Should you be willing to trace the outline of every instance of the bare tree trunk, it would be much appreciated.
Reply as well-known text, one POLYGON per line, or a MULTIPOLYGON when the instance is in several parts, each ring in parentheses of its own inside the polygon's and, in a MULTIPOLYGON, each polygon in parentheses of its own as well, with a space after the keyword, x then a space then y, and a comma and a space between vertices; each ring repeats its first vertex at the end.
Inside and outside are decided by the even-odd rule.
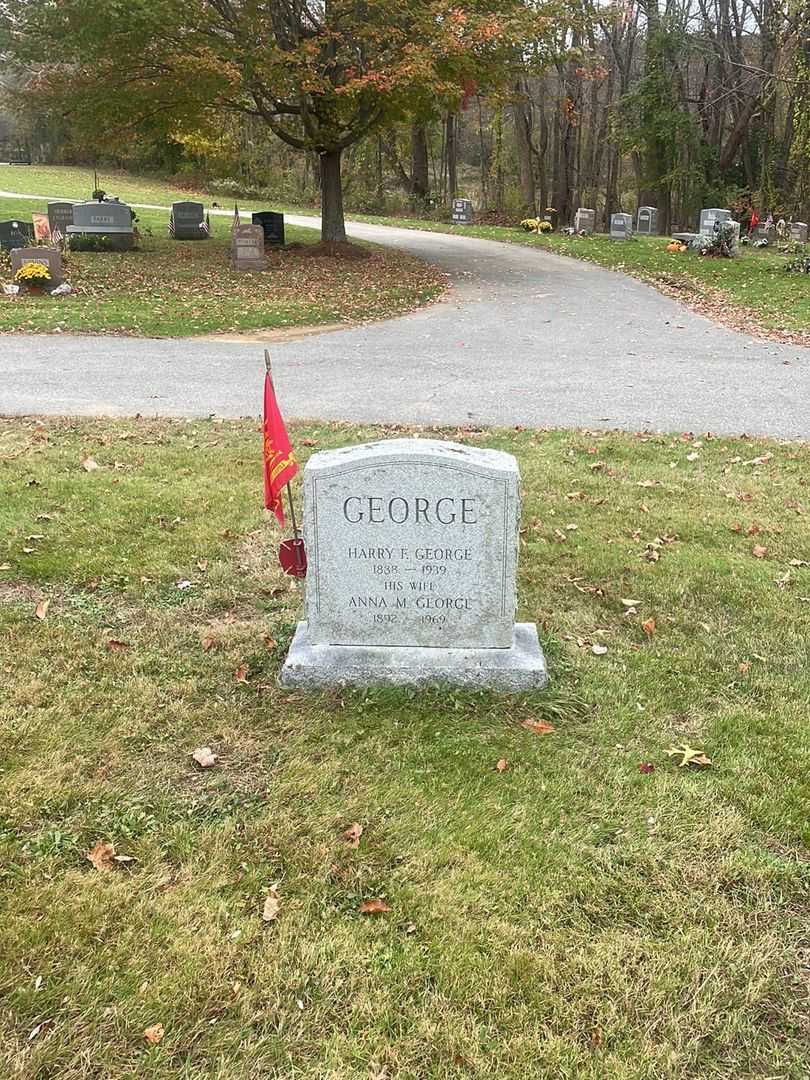
POLYGON ((430 188, 428 164, 428 155, 427 134, 424 125, 414 123, 411 127, 411 189, 414 200, 423 203, 427 200, 430 188))
POLYGON ((320 154, 321 194, 322 222, 321 238, 323 242, 338 243, 346 241, 341 172, 341 150, 331 150, 320 154))
POLYGON ((457 159, 458 155, 457 136, 458 127, 456 115, 451 113, 446 117, 446 141, 445 148, 446 154, 448 186, 447 195, 450 200, 456 198, 458 189, 457 168, 457 159))
POLYGON ((532 214, 536 213, 536 193, 532 158, 531 135, 532 120, 531 113, 531 103, 524 79, 518 79, 514 86, 515 100, 512 106, 515 134, 520 194, 520 211, 532 214))

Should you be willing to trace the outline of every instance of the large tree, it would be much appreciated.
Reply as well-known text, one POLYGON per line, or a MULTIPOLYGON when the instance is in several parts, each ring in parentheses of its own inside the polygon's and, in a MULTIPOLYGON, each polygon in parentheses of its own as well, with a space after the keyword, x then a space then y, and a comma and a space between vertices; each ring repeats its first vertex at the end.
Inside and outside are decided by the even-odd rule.
POLYGON ((471 83, 486 88, 507 77, 516 42, 547 34, 555 0, 541 0, 541 7, 528 0, 35 0, 0 0, 0 49, 30 75, 22 95, 43 111, 70 116, 85 134, 87 144, 103 148, 107 139, 214 130, 227 113, 256 116, 287 145, 319 155, 324 241, 345 240, 341 177, 341 153, 374 129, 398 119, 429 117, 442 107, 451 109, 471 83))

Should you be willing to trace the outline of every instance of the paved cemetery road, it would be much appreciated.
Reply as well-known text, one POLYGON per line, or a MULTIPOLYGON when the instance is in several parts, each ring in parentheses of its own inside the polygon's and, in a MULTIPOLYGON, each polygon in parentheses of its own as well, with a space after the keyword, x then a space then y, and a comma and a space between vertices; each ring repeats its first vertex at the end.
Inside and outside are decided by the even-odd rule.
MULTIPOLYGON (((383 243, 431 260, 448 272, 454 286, 447 300, 402 318, 275 343, 272 348, 276 381, 283 412, 289 417, 426 424, 482 424, 705 431, 810 438, 810 349, 759 341, 713 324, 636 280, 588 264, 524 247, 466 237, 351 223, 351 236, 383 243)), ((144 339, 53 335, 28 336, 0 337, 0 414, 238 416, 259 414, 262 361, 261 344, 234 341, 144 339)), ((314 225, 316 219, 286 215, 291 224, 314 225)))

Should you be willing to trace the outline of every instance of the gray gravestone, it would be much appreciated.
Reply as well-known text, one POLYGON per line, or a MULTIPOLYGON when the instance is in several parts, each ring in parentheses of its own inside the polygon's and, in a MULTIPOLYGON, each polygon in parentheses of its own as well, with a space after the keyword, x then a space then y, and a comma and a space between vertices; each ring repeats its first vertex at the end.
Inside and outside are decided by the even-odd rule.
POLYGON ((471 201, 467 199, 454 199, 452 202, 452 220, 455 223, 470 224, 473 222, 473 205, 471 201))
POLYGON ((284 215, 277 212, 264 211, 252 213, 252 222, 262 227, 264 234, 265 245, 278 246, 283 246, 285 242, 285 232, 284 215))
POLYGON ((728 221, 732 219, 731 211, 727 209, 711 208, 707 208, 700 211, 699 226, 699 234, 704 235, 713 233, 716 224, 724 221, 728 221))
POLYGON ((637 232, 642 235, 657 235, 658 231, 657 218, 658 210, 654 207, 645 206, 638 209, 637 222, 637 232))
POLYGON ((65 230, 69 239, 75 236, 103 237, 112 250, 128 250, 134 245, 134 235, 131 209, 127 204, 114 201, 90 201, 74 204, 73 210, 74 223, 65 230))
POLYGON ((231 238, 231 255, 233 268, 240 271, 255 270, 263 270, 266 266, 266 259, 264 249, 264 231, 260 225, 246 224, 241 224, 233 228, 231 238))
POLYGON ((73 203, 64 201, 54 201, 48 203, 47 209, 49 225, 52 233, 57 228, 65 237, 68 226, 73 225, 73 203))
POLYGON ((791 222, 789 226, 790 237, 794 241, 800 243, 806 243, 808 238, 808 224, 801 222, 791 222))
POLYGON ((777 230, 774 224, 767 225, 763 222, 759 222, 751 234, 753 240, 767 240, 769 244, 774 244, 777 239, 777 230))
POLYGON ((33 224, 18 220, 0 221, 0 249, 8 251, 29 245, 33 242, 34 238, 33 224))
POLYGON ((589 235, 595 231, 595 210, 586 208, 580 208, 576 211, 574 223, 574 228, 577 233, 585 233, 589 235))
POLYGON ((203 240, 208 239, 209 233, 206 226, 205 209, 202 203, 191 201, 180 201, 172 203, 171 216, 173 226, 172 237, 177 240, 203 240))
POLYGON ((36 247, 17 248, 11 252, 11 270, 14 275, 25 263, 44 263, 48 268, 52 276, 48 288, 56 287, 62 283, 62 259, 60 251, 53 247, 36 247))
POLYGON ((630 214, 623 213, 611 214, 610 229, 610 235, 611 239, 625 240, 632 236, 632 218, 630 214))
POLYGON ((304 472, 304 527, 308 559, 305 621, 299 625, 282 674, 283 685, 315 688, 346 683, 360 685, 421 685, 439 683, 517 690, 542 687, 548 678, 534 624, 515 624, 515 590, 520 496, 517 462, 506 453, 426 439, 398 439, 317 453, 311 457, 304 472))

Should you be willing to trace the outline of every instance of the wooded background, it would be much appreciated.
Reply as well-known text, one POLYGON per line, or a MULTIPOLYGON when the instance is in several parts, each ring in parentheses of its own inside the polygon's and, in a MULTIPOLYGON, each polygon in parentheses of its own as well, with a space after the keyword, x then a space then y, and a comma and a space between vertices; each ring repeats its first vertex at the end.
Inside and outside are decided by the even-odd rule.
MULTIPOLYGON (((471 197, 479 214, 521 216, 554 207, 562 225, 571 222, 578 205, 597 209, 597 225, 606 228, 611 213, 648 205, 659 207, 659 230, 694 227, 702 206, 729 207, 742 217, 752 208, 807 221, 810 174, 810 3, 785 0, 655 0, 604 5, 587 2, 576 4, 554 29, 555 48, 533 51, 529 41, 505 84, 485 95, 466 85, 462 101, 444 110, 439 102, 433 116, 387 126, 348 146, 343 156, 344 199, 349 209, 444 216, 451 197, 471 197)), ((235 114, 222 120, 216 136, 178 129, 171 139, 127 136, 102 152, 72 128, 69 114, 59 121, 39 115, 31 100, 16 121, 16 138, 29 144, 35 160, 153 169, 194 182, 204 182, 216 193, 262 197, 291 204, 315 202, 319 193, 319 155, 296 151, 270 135, 261 118, 235 114)))

